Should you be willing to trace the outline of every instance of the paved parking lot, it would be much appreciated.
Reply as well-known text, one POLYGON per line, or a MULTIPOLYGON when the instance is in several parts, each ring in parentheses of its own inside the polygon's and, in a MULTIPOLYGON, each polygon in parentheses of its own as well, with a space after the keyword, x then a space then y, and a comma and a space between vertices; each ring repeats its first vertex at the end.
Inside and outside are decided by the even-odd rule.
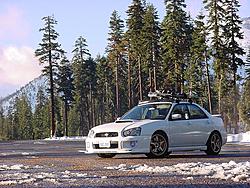
POLYGON ((84 155, 85 146, 84 141, 51 141, 38 140, 34 141, 20 141, 0 142, 0 187, 167 187, 250 187, 250 183, 248 175, 250 172, 247 161, 250 161, 250 146, 236 145, 233 144, 224 146, 220 156, 212 157, 206 156, 203 152, 179 153, 175 153, 164 159, 149 159, 142 155, 118 155, 112 159, 101 159, 94 155, 84 155), (223 175, 226 179, 219 178, 223 175), (238 175, 230 175, 238 173, 238 175), (239 176, 243 174, 246 176, 239 176))

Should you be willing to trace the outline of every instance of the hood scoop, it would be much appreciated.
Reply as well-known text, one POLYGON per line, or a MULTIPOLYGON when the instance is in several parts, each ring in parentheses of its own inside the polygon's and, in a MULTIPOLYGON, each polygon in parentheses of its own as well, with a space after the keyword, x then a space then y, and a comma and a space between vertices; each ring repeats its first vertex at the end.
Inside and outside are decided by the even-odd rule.
POLYGON ((124 120, 116 120, 115 123, 133 123, 135 121, 128 119, 124 120))

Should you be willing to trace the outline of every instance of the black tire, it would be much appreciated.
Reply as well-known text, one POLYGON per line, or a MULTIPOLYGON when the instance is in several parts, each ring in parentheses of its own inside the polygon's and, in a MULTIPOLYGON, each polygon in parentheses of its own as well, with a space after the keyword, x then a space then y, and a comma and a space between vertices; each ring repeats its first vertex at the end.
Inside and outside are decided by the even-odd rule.
POLYGON ((217 132, 213 132, 210 136, 207 142, 207 150, 204 152, 208 155, 218 155, 220 153, 222 145, 222 140, 220 134, 217 132))
POLYGON ((152 158, 162 158, 168 155, 168 143, 167 136, 162 132, 157 132, 152 135, 150 145, 150 153, 146 154, 147 157, 152 158))
POLYGON ((98 157, 103 158, 112 158, 117 154, 98 154, 97 153, 98 157))

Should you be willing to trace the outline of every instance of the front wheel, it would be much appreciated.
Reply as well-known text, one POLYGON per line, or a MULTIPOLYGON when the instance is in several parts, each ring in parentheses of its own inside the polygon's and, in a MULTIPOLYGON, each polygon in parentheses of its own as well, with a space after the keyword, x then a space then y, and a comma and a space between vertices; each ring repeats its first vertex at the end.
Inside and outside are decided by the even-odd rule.
POLYGON ((166 135, 161 132, 157 132, 152 135, 152 136, 150 144, 150 153, 146 154, 147 157, 152 158, 161 158, 165 157, 168 153, 168 142, 166 136, 166 135))
POLYGON ((205 151, 207 155, 218 155, 221 150, 222 144, 222 140, 220 135, 218 134, 220 133, 215 132, 211 134, 207 143, 207 150, 205 151))
POLYGON ((112 158, 117 154, 98 154, 97 153, 98 157, 103 158, 112 158))

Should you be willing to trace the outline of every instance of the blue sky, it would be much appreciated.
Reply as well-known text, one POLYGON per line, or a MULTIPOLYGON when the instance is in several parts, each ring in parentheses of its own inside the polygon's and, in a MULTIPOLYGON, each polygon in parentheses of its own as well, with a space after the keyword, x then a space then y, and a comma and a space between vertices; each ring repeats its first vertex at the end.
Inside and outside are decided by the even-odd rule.
MULTIPOLYGON (((38 44, 41 40, 43 34, 38 31, 43 26, 42 17, 50 15, 54 15, 59 24, 55 28, 60 35, 58 40, 66 51, 70 54, 75 41, 79 36, 83 36, 87 40, 90 52, 94 58, 98 54, 103 54, 107 43, 109 19, 113 10, 117 10, 123 19, 126 19, 126 11, 132 0, 0 0, 0 58, 0 97, 6 96, 27 83, 40 74, 40 68, 37 61, 34 57, 34 51, 38 46, 38 44)), ((201 4, 202 0, 186 0, 187 5, 187 9, 193 17, 201 10, 201 4)), ((161 21, 164 16, 165 12, 164 0, 149 0, 148 2, 154 4, 158 11, 161 21)), ((240 0, 242 6, 240 9, 240 16, 245 17, 250 16, 249 12, 250 8, 250 0, 240 0)))

